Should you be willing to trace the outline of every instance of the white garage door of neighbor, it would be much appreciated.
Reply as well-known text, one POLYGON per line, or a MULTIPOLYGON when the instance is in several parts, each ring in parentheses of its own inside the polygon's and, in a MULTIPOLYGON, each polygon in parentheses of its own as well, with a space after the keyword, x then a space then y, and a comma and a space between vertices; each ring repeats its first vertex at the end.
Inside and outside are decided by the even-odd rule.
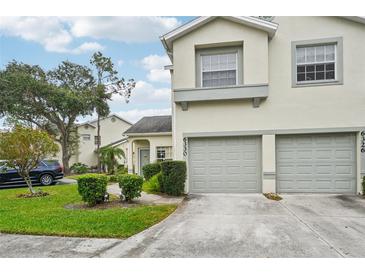
POLYGON ((261 191, 261 138, 254 136, 252 137, 225 137, 203 138, 193 138, 188 140, 189 170, 190 193, 256 193, 261 191))
POLYGON ((325 134, 303 135, 277 136, 276 142, 277 180, 277 188, 278 192, 297 192, 320 193, 356 193, 356 138, 355 134, 347 134, 325 134))

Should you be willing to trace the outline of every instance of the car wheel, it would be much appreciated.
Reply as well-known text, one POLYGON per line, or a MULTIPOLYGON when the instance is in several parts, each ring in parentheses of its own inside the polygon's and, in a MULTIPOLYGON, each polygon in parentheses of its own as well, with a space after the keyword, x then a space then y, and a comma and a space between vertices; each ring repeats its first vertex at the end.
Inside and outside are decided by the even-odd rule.
POLYGON ((53 184, 54 180, 52 175, 48 174, 45 174, 41 176, 40 179, 40 183, 44 186, 48 186, 53 184))

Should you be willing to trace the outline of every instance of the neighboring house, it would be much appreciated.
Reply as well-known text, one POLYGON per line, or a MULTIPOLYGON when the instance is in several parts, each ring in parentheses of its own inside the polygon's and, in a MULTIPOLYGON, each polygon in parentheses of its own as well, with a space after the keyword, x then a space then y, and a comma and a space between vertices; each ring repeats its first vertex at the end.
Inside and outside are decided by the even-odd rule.
MULTIPOLYGON (((85 164, 91 167, 96 167, 97 165, 96 143, 97 131, 97 120, 93 120, 78 125, 77 128, 78 134, 80 139, 78 148, 76 153, 71 157, 70 162, 70 166, 74 163, 80 162, 85 164)), ((122 148, 126 154, 127 142, 127 137, 122 133, 132 126, 132 124, 116 114, 112 114, 102 119, 101 118, 100 123, 101 147, 108 146, 116 146, 122 148)), ((125 164, 125 158, 119 161, 125 164)), ((61 156, 59 156, 60 161, 62 160, 61 156)))
MULTIPOLYGON (((272 192, 357 193, 361 191, 361 172, 365 173, 365 156, 361 153, 362 139, 361 133, 365 128, 365 19, 360 17, 274 17, 271 22, 251 17, 221 17, 212 16, 198 18, 162 36, 161 40, 172 62, 168 68, 172 77, 172 129, 173 159, 188 161, 187 193, 215 192, 272 192)), ((143 139, 149 141, 133 152, 134 159, 144 155, 143 148, 149 149, 149 161, 153 161, 157 152, 157 147, 150 138, 155 136, 147 121, 141 121, 148 129, 135 132, 131 131, 138 123, 125 133, 133 139, 135 146, 143 139)))
POLYGON ((171 116, 154 116, 150 117, 144 117, 123 133, 128 136, 127 160, 128 172, 142 175, 142 168, 145 164, 172 159, 173 158, 172 137, 172 125, 171 116))

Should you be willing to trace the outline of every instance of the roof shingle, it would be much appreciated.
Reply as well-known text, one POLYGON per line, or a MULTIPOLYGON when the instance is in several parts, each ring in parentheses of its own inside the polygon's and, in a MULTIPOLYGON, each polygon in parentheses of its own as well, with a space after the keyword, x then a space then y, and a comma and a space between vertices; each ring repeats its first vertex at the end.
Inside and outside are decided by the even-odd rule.
POLYGON ((156 116, 144 117, 137 122, 133 125, 126 131, 125 130, 124 134, 131 135, 137 133, 137 134, 142 133, 168 133, 172 131, 172 116, 170 115, 167 115, 163 116, 156 116))

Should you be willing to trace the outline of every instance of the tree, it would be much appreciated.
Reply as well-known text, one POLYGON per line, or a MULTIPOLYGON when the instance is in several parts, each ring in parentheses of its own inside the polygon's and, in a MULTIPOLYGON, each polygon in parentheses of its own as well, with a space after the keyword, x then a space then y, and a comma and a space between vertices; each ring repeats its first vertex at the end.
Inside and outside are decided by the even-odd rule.
POLYGON ((114 65, 110 57, 106 57, 100 52, 95 52, 90 60, 90 64, 94 66, 96 71, 97 79, 96 86, 94 90, 95 102, 95 110, 97 114, 97 138, 96 143, 97 147, 96 151, 97 151, 98 162, 97 164, 99 173, 101 170, 100 145, 101 145, 100 126, 100 121, 102 117, 106 117, 110 112, 110 109, 108 103, 112 98, 113 95, 116 94, 123 96, 128 104, 131 93, 135 86, 135 82, 134 79, 125 80, 124 78, 118 78, 118 72, 114 69, 114 65))
POLYGON ((55 155, 59 149, 52 138, 45 131, 39 130, 35 130, 31 128, 26 128, 21 126, 17 126, 11 131, 0 134, 0 159, 5 159, 7 166, 16 169, 21 177, 25 180, 31 193, 35 194, 30 177, 30 171, 37 167, 37 166, 41 160, 48 156, 55 155))
POLYGON ((6 116, 11 123, 19 123, 29 126, 35 126, 46 131, 53 136, 56 137, 56 141, 61 144, 62 156, 62 161, 65 173, 69 174, 69 161, 78 143, 78 138, 75 124, 77 116, 85 116, 91 114, 94 108, 94 97, 92 89, 95 85, 93 76, 89 68, 66 61, 61 63, 56 69, 46 72, 38 66, 29 65, 12 61, 6 66, 5 70, 0 71, 0 116, 6 116))
POLYGON ((125 158, 125 154, 123 150, 119 148, 108 146, 100 149, 100 152, 101 164, 106 166, 107 168, 108 173, 113 174, 118 165, 118 159, 120 159, 125 158))

